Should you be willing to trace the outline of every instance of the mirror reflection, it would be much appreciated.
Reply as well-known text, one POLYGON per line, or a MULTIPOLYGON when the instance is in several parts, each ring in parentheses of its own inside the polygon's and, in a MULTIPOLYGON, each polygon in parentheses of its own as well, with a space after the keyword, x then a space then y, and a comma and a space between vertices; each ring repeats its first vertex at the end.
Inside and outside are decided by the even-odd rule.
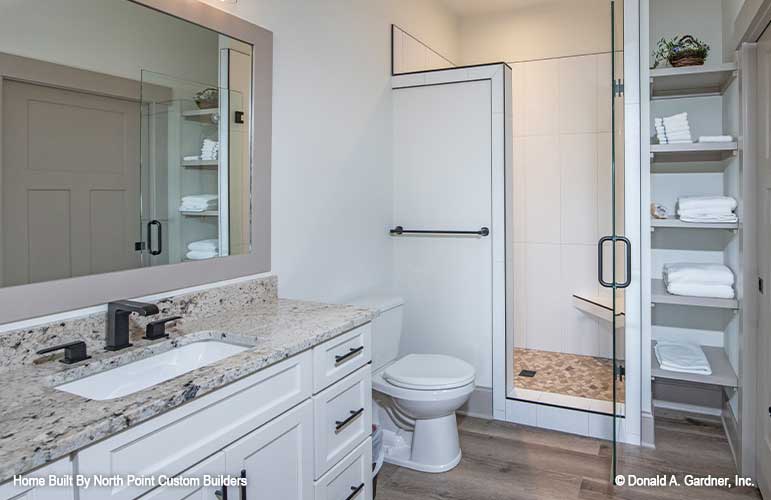
POLYGON ((250 120, 252 49, 250 45, 126 0, 13 0, 4 2, 0 19, 0 126, 0 286, 10 286, 150 266, 196 261, 250 252, 250 120))

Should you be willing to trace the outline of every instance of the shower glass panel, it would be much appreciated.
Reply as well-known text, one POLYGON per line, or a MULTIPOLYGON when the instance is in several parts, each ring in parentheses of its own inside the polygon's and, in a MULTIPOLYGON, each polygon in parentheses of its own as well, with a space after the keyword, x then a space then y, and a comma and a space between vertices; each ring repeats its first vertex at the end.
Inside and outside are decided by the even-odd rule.
POLYGON ((244 98, 240 93, 211 84, 192 82, 153 72, 142 71, 141 128, 141 227, 142 263, 146 266, 201 260, 249 252, 249 166, 248 141, 243 140, 247 130, 244 118, 244 98))
POLYGON ((624 415, 624 286, 627 279, 627 244, 624 237, 624 195, 623 68, 623 11, 618 2, 608 3, 608 51, 600 53, 512 63, 513 151, 512 169, 507 174, 507 351, 507 397, 512 400, 592 413, 592 421, 603 428, 595 431, 614 443, 617 419, 624 415))

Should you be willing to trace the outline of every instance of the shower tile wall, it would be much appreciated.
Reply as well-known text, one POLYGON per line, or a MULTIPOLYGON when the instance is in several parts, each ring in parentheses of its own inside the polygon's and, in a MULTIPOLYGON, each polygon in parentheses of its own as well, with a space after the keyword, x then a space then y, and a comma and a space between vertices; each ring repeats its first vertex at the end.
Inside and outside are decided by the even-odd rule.
POLYGON ((611 357, 610 326, 575 309, 572 304, 572 294, 579 293, 594 297, 605 292, 597 283, 596 245, 599 237, 611 233, 610 192, 611 117, 610 97, 611 65, 610 54, 602 54, 513 64, 514 170, 513 256, 515 317, 514 336, 515 347, 593 356, 611 357))

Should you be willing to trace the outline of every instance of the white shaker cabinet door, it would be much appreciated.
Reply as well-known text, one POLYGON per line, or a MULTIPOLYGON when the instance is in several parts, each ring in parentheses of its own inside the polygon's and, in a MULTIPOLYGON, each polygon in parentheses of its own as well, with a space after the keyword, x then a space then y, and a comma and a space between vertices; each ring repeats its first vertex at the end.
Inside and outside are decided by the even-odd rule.
MULTIPOLYGON (((204 475, 214 478, 225 474, 226 470, 225 452, 219 452, 180 474, 177 478, 191 479, 201 481, 197 485, 192 483, 188 486, 160 486, 141 497, 141 500, 214 500, 226 497, 222 487, 204 486, 204 475)), ((235 488, 231 487, 231 491, 235 492, 235 488)))
POLYGON ((247 484, 240 492, 229 492, 229 498, 237 498, 241 500, 313 500, 314 490, 313 403, 308 401, 278 417, 269 423, 247 435, 225 449, 228 473, 233 476, 240 476, 246 478, 247 484))

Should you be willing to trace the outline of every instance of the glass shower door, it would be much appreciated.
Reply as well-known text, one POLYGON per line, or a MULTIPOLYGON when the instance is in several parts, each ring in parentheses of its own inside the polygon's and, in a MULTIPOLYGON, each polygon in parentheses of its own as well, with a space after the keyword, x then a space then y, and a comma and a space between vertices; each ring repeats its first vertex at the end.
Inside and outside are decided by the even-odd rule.
POLYGON ((611 16, 611 76, 612 80, 610 100, 611 100, 610 183, 609 189, 610 213, 610 234, 601 238, 598 244, 598 268, 600 284, 610 296, 612 307, 612 323, 611 327, 613 371, 612 390, 613 398, 612 427, 611 480, 614 480, 618 469, 618 446, 620 423, 625 414, 625 330, 624 326, 625 312, 624 301, 625 295, 624 291, 631 283, 631 244, 625 235, 625 204, 624 149, 624 76, 623 0, 611 0, 610 6, 611 16))

